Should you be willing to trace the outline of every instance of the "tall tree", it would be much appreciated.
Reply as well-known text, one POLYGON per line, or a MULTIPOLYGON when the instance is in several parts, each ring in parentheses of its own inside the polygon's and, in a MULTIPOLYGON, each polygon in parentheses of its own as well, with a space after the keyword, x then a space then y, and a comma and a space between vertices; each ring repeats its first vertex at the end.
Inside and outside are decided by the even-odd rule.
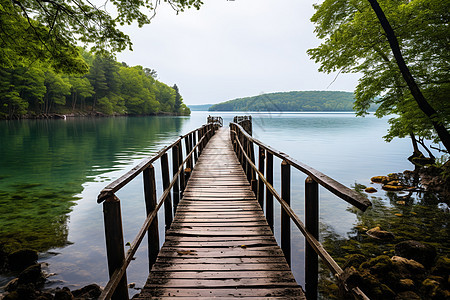
POLYGON ((368 0, 341 1, 335 0, 326 0, 321 4, 315 6, 316 12, 312 19, 316 24, 315 32, 324 42, 318 47, 307 51, 311 57, 321 64, 319 70, 326 72, 338 71, 343 72, 359 72, 363 74, 355 91, 356 100, 355 107, 358 114, 363 115, 372 103, 381 103, 376 115, 381 116, 396 113, 399 117, 393 117, 391 123, 398 126, 388 134, 391 139, 396 131, 397 136, 408 136, 412 134, 437 137, 449 151, 447 134, 450 121, 450 109, 447 96, 450 91, 450 47, 449 36, 450 5, 449 1, 431 0, 385 0, 379 1, 391 28, 388 35, 368 0), (417 102, 417 95, 409 82, 413 77, 423 96, 422 101, 417 102), (404 62, 399 64, 409 69, 409 76, 398 65, 399 49, 404 62), (407 118, 405 114, 413 112, 418 118, 407 118), (397 42, 391 37, 394 32, 397 42))
MULTIPOLYGON (((141 0, 129 1, 115 0, 103 2, 98 6, 87 0, 0 0, 0 66, 10 66, 23 61, 46 60, 50 58, 54 67, 72 73, 83 73, 87 72, 86 65, 79 58, 79 51, 75 46, 77 42, 90 45, 93 51, 104 54, 123 50, 127 47, 131 49, 132 44, 129 37, 120 30, 118 26, 136 22, 140 27, 149 23, 161 0, 141 0), (117 11, 117 18, 110 15, 107 10, 117 11)), ((199 8, 202 3, 200 0, 165 0, 178 12, 190 7, 199 8)))
POLYGON ((182 100, 181 95, 180 96, 179 90, 176 84, 174 84, 173 88, 175 92, 175 96, 174 111, 176 113, 180 113, 180 109, 182 104, 182 100))

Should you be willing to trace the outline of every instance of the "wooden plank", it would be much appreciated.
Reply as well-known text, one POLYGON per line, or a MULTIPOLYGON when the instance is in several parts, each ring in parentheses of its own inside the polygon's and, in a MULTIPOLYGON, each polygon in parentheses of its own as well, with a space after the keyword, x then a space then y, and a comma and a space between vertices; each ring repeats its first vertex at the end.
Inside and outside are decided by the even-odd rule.
POLYGON ((277 244, 269 226, 232 148, 229 138, 229 132, 225 129, 221 129, 202 150, 179 204, 171 226, 166 232, 166 239, 153 266, 147 282, 137 299, 163 298, 199 299, 223 298, 284 299, 290 298, 304 299, 302 289, 296 282, 280 248, 277 244))

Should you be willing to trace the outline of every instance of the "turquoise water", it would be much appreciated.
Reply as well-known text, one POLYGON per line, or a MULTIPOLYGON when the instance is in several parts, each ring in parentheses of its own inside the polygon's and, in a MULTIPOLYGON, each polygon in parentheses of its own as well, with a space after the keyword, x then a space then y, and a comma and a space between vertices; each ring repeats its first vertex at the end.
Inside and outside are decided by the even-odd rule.
MULTIPOLYGON (((104 286, 108 280, 106 263, 102 207, 96 203, 97 195, 102 188, 138 163, 141 159, 154 153, 180 135, 200 126, 205 122, 208 112, 195 112, 189 117, 127 117, 91 119, 0 121, 0 241, 15 245, 28 245, 42 250, 41 260, 49 264, 47 271, 52 274, 50 286, 67 286, 74 288, 94 282, 104 286)), ((378 119, 373 116, 358 119, 352 113, 252 113, 254 136, 269 145, 315 168, 348 186, 358 183, 368 185, 372 176, 412 169, 412 165, 405 159, 412 152, 409 140, 396 140, 386 144, 382 138, 388 126, 387 119, 378 119)), ((141 177, 138 177, 116 195, 121 199, 124 228, 125 242, 133 240, 145 217, 141 177)), ((321 188, 320 213, 321 222, 334 230, 338 235, 345 236, 351 231, 357 219, 354 213, 347 210, 349 205, 321 188)), ((128 282, 135 282, 137 286, 142 286, 148 273, 145 240, 128 271, 128 282)), ((293 229, 293 269, 298 282, 303 284, 303 240, 297 230, 293 229)), ((292 180, 293 191, 292 204, 295 211, 303 218, 303 184, 305 176, 293 171, 292 180)), ((223 117, 225 127, 236 113, 215 113, 223 117)), ((374 196, 387 198, 385 192, 380 191, 374 196)), ((279 161, 275 160, 275 173, 279 170, 279 161)), ((275 235, 279 237, 279 226, 275 227, 275 235)), ((3 277, 2 282, 8 281, 9 277, 3 277)))

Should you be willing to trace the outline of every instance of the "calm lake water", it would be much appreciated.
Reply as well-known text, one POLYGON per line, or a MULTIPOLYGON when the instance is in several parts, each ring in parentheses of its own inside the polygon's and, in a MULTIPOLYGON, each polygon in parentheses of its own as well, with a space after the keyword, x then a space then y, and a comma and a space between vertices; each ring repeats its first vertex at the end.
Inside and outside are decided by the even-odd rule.
MULTIPOLYGON (((25 245, 43 250, 40 260, 48 263, 47 272, 52 273, 50 287, 67 286, 73 289, 94 282, 104 286, 108 280, 105 251, 102 206, 96 203, 97 195, 102 188, 138 163, 143 158, 153 154, 180 135, 198 127, 205 123, 208 112, 193 112, 190 117, 152 117, 82 118, 62 120, 29 120, 0 122, 0 240, 10 245, 25 245)), ((358 183, 369 186, 371 176, 403 171, 414 167, 405 158, 412 153, 410 141, 398 139, 386 144, 382 138, 388 128, 387 119, 379 119, 373 116, 356 117, 351 113, 252 113, 254 137, 302 162, 307 164, 348 186, 358 183)), ((139 176, 117 194, 122 203, 125 243, 133 240, 145 217, 142 183, 139 176)), ((340 236, 345 237, 355 224, 356 216, 347 209, 349 205, 321 188, 320 193, 320 221, 340 236)), ((143 285, 148 272, 145 240, 128 272, 128 282, 135 282, 138 287, 143 285)), ((298 282, 303 285, 303 240, 297 230, 293 228, 293 269, 298 282)), ((292 170, 293 204, 294 209, 303 219, 303 184, 305 176, 292 170)), ((214 112, 223 117, 226 127, 236 112, 214 112)), ((375 196, 385 199, 387 194, 380 190, 375 196)), ((12 276, 2 276, 0 286, 9 280, 12 276)), ((275 160, 275 172, 279 172, 280 161, 275 160)), ((279 224, 276 224, 275 235, 279 236, 279 224)), ((276 211, 279 216, 279 206, 276 211)))

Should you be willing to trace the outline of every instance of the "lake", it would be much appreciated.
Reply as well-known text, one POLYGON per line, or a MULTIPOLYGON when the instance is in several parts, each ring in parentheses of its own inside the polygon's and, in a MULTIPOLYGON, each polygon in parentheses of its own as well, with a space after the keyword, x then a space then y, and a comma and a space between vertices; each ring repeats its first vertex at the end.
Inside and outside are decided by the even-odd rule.
MULTIPOLYGON (((64 120, 25 120, 0 122, 0 239, 13 247, 23 245, 41 250, 40 261, 48 263, 47 272, 52 274, 48 287, 66 286, 73 289, 92 283, 104 286, 108 280, 104 236, 102 206, 96 203, 96 198, 101 189, 130 169, 142 159, 155 153, 161 148, 183 134, 204 124, 209 112, 194 112, 188 117, 153 116, 148 117, 77 118, 64 120)), ((253 117, 253 136, 267 144, 322 172, 347 186, 358 184, 369 186, 372 176, 413 169, 412 165, 406 158, 413 152, 409 139, 397 139, 387 144, 382 138, 388 127, 387 118, 379 119, 373 116, 357 117, 352 113, 250 113, 253 117)), ((344 238, 353 230, 357 217, 349 208, 348 204, 321 188, 320 193, 320 219, 323 226, 344 238)), ((137 178, 117 194, 122 204, 125 242, 132 241, 143 222, 145 214, 141 176, 137 178)), ((138 287, 144 284, 148 270, 146 256, 146 241, 144 241, 128 271, 128 282, 135 282, 138 287)), ((293 271, 298 282, 303 285, 303 240, 297 230, 293 228, 293 271)), ((303 220, 303 183, 306 176, 292 170, 292 207, 303 220)), ((214 116, 222 116, 226 127, 234 116, 244 114, 233 112, 214 112, 214 116)), ((385 191, 374 185, 380 191, 373 195, 390 205, 385 191)), ((0 279, 0 287, 13 277, 4 274, 0 279)), ((275 236, 279 239, 279 216, 275 224, 275 236)), ((280 161, 275 159, 275 174, 279 173, 280 161)), ((275 180, 274 186, 279 189, 279 181, 275 180)), ((279 205, 275 211, 278 217, 280 209, 279 205)))

